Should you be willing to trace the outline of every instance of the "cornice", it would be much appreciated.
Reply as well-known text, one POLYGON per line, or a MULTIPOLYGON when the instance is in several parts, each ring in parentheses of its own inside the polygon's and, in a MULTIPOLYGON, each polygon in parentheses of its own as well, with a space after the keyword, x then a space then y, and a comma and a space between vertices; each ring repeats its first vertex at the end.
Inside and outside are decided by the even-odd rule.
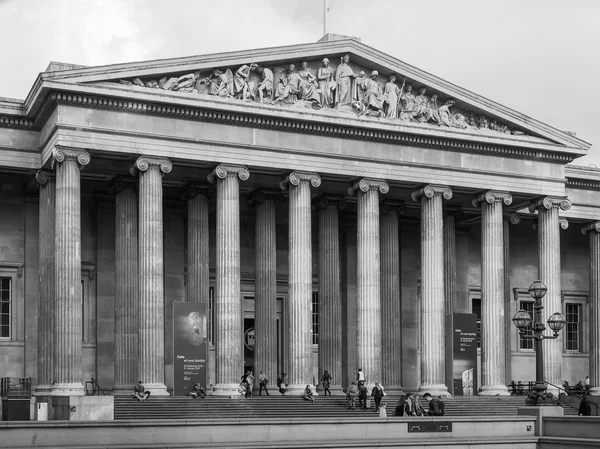
POLYGON ((0 128, 6 128, 26 130, 35 130, 34 121, 30 119, 6 116, 0 116, 0 128))
MULTIPOLYGON (((324 123, 307 120, 305 114, 297 118, 260 115, 264 108, 259 105, 251 112, 225 111, 188 106, 155 103, 150 101, 106 97, 97 95, 51 92, 43 108, 45 119, 39 118, 36 122, 36 129, 42 127, 55 105, 65 105, 95 109, 120 111, 164 117, 178 117, 188 120, 207 122, 227 123, 245 127, 272 129, 298 133, 328 136, 355 140, 384 142, 421 147, 460 151, 466 153, 485 154, 503 157, 538 160, 564 164, 570 162, 576 156, 539 149, 518 147, 509 143, 505 145, 470 141, 457 132, 455 138, 448 138, 437 136, 410 134, 410 131, 366 128, 379 124, 376 122, 359 120, 352 126, 335 123, 324 123)), ((414 132, 425 132, 428 130, 420 128, 414 132)), ((223 107, 221 103, 215 103, 214 107, 223 107)), ((322 119, 327 117, 318 116, 314 119, 322 119)), ((399 128, 407 126, 397 125, 399 128)))
POLYGON ((584 190, 591 190, 600 191, 600 180, 589 179, 573 178, 567 177, 565 188, 570 188, 584 190))

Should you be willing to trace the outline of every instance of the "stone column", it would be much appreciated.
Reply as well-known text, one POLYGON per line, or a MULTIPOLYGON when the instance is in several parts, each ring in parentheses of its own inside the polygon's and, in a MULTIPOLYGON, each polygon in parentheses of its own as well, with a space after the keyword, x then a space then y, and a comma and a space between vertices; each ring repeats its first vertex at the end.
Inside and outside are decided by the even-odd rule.
POLYGON ((418 391, 428 392, 434 395, 448 395, 448 390, 445 384, 445 323, 444 276, 443 221, 442 197, 448 200, 452 198, 452 191, 448 186, 428 185, 410 194, 413 201, 421 201, 421 252, 422 296, 421 319, 422 324, 421 371, 421 384, 418 391))
POLYGON ((386 181, 364 178, 348 189, 350 195, 356 195, 358 200, 357 219, 357 364, 364 372, 367 386, 372 387, 374 383, 382 381, 382 366, 381 301, 380 243, 379 202, 379 192, 385 194, 390 190, 386 181))
MULTIPOLYGON (((566 211, 571 207, 570 201, 564 197, 545 197, 531 203, 529 207, 530 212, 538 211, 538 243, 539 265, 539 279, 546 284, 548 290, 542 301, 544 306, 543 315, 544 322, 555 312, 562 312, 561 293, 561 277, 560 228, 567 229, 568 223, 563 219, 559 219, 559 209, 566 211)), ((563 331, 556 340, 547 340, 543 342, 544 367, 545 381, 561 386, 563 381, 561 373, 563 346, 563 331)), ((557 392, 554 387, 549 386, 548 391, 557 392)))
POLYGON ((479 394, 491 396, 502 395, 508 395, 504 368, 506 336, 504 279, 504 249, 502 204, 508 205, 512 204, 512 197, 509 192, 488 191, 473 200, 473 207, 481 207, 482 254, 481 265, 481 296, 482 310, 481 341, 481 390, 479 394))
POLYGON ((204 303, 208 314, 209 276, 209 204, 207 194, 212 187, 208 185, 191 185, 185 191, 185 196, 187 200, 187 269, 186 300, 190 302, 204 303))
POLYGON ((400 247, 398 214, 406 212, 406 207, 403 202, 383 201, 381 208, 380 227, 381 241, 381 326, 383 339, 386 344, 382 344, 382 382, 387 392, 402 393, 402 316, 400 262, 400 247))
POLYGON ((286 395, 302 395, 306 384, 312 384, 313 371, 312 356, 312 244, 311 235, 311 185, 316 188, 320 186, 321 180, 318 174, 295 171, 291 173, 279 184, 283 190, 289 190, 289 270, 288 293, 289 334, 288 343, 288 371, 289 383, 286 395))
POLYGON ((445 285, 444 289, 445 295, 445 317, 455 311, 455 307, 457 284, 456 251, 456 223, 454 214, 447 214, 443 220, 444 263, 444 277, 445 285))
POLYGON ((511 288, 510 242, 510 225, 517 225, 521 220, 519 214, 509 213, 504 215, 503 225, 504 269, 504 296, 505 330, 505 364, 504 368, 505 374, 505 379, 507 382, 511 381, 512 368, 512 359, 511 334, 514 324, 512 323, 511 308, 512 295, 511 288))
POLYGON ((335 395, 342 395, 342 324, 340 243, 339 210, 344 208, 345 204, 342 198, 323 196, 318 199, 319 221, 319 321, 319 365, 318 369, 319 378, 326 369, 332 377, 330 391, 335 395))
POLYGON ((139 378, 138 373, 139 342, 138 338, 139 324, 139 285, 138 281, 139 271, 138 246, 138 203, 136 190, 137 184, 133 181, 117 179, 111 189, 115 192, 115 301, 114 336, 115 351, 114 370, 114 394, 130 395, 139 378))
POLYGON ((39 186, 39 300, 38 323, 38 380, 34 395, 47 396, 51 390, 54 377, 54 339, 55 319, 54 315, 56 287, 55 280, 56 275, 55 268, 55 215, 56 197, 55 178, 53 173, 38 171, 35 176, 39 186))
POLYGON ((600 220, 582 227, 582 232, 589 235, 590 254, 589 279, 589 305, 590 309, 589 326, 589 348, 589 371, 591 390, 591 394, 596 395, 600 394, 600 220))
POLYGON ((139 355, 138 374, 145 387, 153 396, 168 395, 164 379, 164 254, 163 227, 163 200, 162 179, 163 173, 171 173, 172 163, 166 159, 141 156, 132 169, 139 174, 139 278, 139 355))
POLYGON ((240 228, 239 179, 245 182, 249 177, 249 172, 246 167, 220 164, 208 177, 209 182, 217 185, 216 252, 216 279, 215 312, 216 384, 213 391, 213 395, 238 395, 237 391, 243 366, 242 337, 243 328, 241 304, 240 277, 240 228))
POLYGON ((83 395, 82 373, 81 280, 81 202, 80 169, 89 163, 90 157, 88 153, 82 150, 58 149, 53 154, 52 165, 56 171, 55 249, 55 269, 56 279, 54 318, 54 372, 51 396, 70 396, 83 395))
POLYGON ((257 380, 261 369, 269 381, 269 386, 276 390, 276 381, 278 373, 277 358, 277 287, 276 274, 277 270, 276 255, 276 204, 280 201, 281 193, 263 190, 258 190, 249 196, 248 203, 256 208, 255 238, 255 344, 254 358, 255 374, 257 380))

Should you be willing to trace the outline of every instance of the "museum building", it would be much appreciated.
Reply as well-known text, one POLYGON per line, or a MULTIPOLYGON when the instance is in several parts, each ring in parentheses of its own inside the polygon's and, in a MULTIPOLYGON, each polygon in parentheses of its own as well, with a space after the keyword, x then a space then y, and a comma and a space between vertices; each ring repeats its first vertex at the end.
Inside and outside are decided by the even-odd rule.
POLYGON ((558 339, 544 342, 545 379, 555 385, 590 378, 595 391, 600 393, 600 169, 575 165, 591 144, 411 66, 351 38, 327 35, 317 43, 88 68, 53 62, 37 78, 26 100, 0 98, 0 377, 31 377, 38 395, 81 395, 92 376, 106 392, 129 394, 140 378, 154 395, 172 394, 174 386, 174 302, 197 302, 205 306, 200 335, 208 344, 206 384, 212 394, 234 394, 244 370, 264 371, 272 386, 283 371, 288 374, 290 394, 298 394, 329 370, 334 392, 347 387, 361 367, 369 383, 380 381, 387 390, 454 393, 446 378, 447 328, 453 314, 474 314, 478 324, 476 384, 479 394, 507 394, 508 382, 535 380, 534 342, 520 335, 510 319, 520 308, 533 313, 533 301, 526 289, 538 278, 546 284, 544 318, 561 311, 568 323, 558 339))

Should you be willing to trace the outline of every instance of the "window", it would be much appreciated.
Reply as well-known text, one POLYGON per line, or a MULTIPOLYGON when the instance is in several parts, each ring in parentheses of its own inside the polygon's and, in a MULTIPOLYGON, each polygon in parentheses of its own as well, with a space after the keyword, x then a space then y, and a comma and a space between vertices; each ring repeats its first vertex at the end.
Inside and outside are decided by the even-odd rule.
MULTIPOLYGON (((531 338, 523 338, 523 336, 519 335, 519 348, 522 350, 534 350, 534 340, 531 338)), ((533 320, 534 312, 534 301, 520 301, 520 309, 524 310, 529 313, 530 316, 533 320)), ((525 331, 523 335, 533 335, 531 322, 525 331)))
POLYGON ((566 303, 565 306, 566 317, 565 340, 566 350, 571 351, 580 352, 581 350, 580 342, 581 338, 581 305, 574 303, 566 303))
POLYGON ((318 293, 313 291, 312 298, 312 321, 313 341, 313 345, 318 345, 318 328, 319 324, 318 315, 319 310, 318 297, 318 293))
POLYGON ((208 330, 209 342, 213 344, 215 340, 214 331, 214 302, 215 290, 214 286, 209 288, 208 309, 208 330))
POLYGON ((481 348, 481 298, 472 298, 472 313, 476 315, 477 319, 476 335, 477 337, 477 348, 481 348))
POLYGON ((10 339, 12 332, 11 326, 12 310, 11 311, 12 303, 12 277, 0 277, 0 338, 10 339))

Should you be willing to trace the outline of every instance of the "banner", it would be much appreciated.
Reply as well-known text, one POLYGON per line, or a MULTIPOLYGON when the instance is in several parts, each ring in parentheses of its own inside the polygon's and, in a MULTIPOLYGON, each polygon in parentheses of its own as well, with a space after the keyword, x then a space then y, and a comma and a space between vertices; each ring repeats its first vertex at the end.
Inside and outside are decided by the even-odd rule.
POLYGON ((174 396, 184 396, 190 391, 196 383, 200 383, 206 392, 206 365, 208 341, 206 303, 173 302, 173 322, 174 336, 173 340, 174 390, 174 396))
POLYGON ((448 388, 450 393, 455 396, 472 396, 477 394, 477 316, 474 314, 464 314, 454 313, 447 316, 447 324, 446 373, 446 379, 448 388))

